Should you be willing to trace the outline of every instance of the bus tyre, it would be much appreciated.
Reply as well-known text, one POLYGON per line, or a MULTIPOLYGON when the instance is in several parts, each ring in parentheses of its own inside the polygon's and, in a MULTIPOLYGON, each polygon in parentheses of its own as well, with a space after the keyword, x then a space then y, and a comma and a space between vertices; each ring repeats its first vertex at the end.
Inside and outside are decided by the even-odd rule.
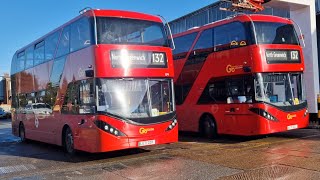
POLYGON ((215 122, 211 116, 207 115, 206 115, 202 118, 201 123, 200 130, 203 137, 211 139, 215 138, 217 135, 216 125, 215 122))
POLYGON ((19 136, 21 140, 21 142, 26 142, 27 140, 25 134, 25 128, 23 123, 20 123, 19 128, 19 136))
POLYGON ((64 137, 64 149, 68 154, 73 155, 75 153, 74 146, 74 138, 71 130, 68 126, 65 130, 64 137))

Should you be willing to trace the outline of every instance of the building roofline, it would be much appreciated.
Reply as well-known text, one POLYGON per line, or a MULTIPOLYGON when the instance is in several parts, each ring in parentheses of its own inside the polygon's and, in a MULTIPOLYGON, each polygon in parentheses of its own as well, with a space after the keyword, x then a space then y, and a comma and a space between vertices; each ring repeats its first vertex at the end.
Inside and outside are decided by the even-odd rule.
POLYGON ((187 14, 173 20, 168 23, 171 23, 177 21, 181 19, 183 19, 190 16, 198 14, 207 10, 208 9, 213 8, 211 7, 221 6, 219 5, 223 2, 218 1, 216 2, 215 2, 204 7, 199 9, 187 14))

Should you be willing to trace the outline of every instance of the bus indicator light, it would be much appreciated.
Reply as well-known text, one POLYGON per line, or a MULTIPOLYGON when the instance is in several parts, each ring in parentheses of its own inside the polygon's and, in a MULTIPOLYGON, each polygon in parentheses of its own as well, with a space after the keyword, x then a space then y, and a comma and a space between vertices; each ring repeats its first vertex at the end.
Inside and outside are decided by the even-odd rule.
POLYGON ((178 124, 177 119, 174 119, 172 123, 170 124, 166 130, 167 131, 171 130, 178 124))

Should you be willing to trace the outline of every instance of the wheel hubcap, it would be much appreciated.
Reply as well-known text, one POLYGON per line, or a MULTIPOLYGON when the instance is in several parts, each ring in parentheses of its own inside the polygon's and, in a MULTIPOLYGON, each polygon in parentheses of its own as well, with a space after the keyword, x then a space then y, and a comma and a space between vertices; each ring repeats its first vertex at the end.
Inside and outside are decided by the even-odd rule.
POLYGON ((210 135, 211 127, 210 123, 206 120, 204 124, 205 126, 205 132, 208 136, 209 133, 210 135))
POLYGON ((21 127, 20 130, 20 136, 21 140, 24 140, 25 138, 25 133, 23 127, 21 127))
POLYGON ((73 150, 73 138, 71 132, 69 132, 66 137, 66 142, 67 150, 68 152, 72 152, 73 150))

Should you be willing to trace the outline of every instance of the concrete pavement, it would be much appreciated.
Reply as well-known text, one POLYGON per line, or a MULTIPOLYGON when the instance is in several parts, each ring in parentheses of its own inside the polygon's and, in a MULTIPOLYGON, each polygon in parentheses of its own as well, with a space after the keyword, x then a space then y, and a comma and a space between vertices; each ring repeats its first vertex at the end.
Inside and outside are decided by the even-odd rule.
POLYGON ((35 142, 23 143, 19 142, 17 138, 10 136, 11 131, 8 128, 10 121, 0 124, 0 179, 138 179, 172 179, 176 180, 189 179, 287 179, 320 179, 320 129, 307 129, 297 130, 265 136, 245 138, 245 137, 223 136, 211 141, 199 137, 194 134, 181 134, 179 143, 156 146, 152 146, 141 149, 135 149, 105 153, 94 154, 84 153, 78 153, 76 157, 71 157, 63 152, 61 148, 56 146, 35 142))

